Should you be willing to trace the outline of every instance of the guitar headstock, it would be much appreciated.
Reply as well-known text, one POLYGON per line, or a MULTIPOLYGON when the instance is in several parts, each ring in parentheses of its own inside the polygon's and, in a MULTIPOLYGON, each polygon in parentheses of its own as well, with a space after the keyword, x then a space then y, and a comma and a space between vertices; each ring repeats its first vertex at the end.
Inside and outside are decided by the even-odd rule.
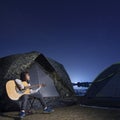
POLYGON ((43 84, 43 83, 38 86, 40 87, 45 87, 46 85, 47 84, 43 84))

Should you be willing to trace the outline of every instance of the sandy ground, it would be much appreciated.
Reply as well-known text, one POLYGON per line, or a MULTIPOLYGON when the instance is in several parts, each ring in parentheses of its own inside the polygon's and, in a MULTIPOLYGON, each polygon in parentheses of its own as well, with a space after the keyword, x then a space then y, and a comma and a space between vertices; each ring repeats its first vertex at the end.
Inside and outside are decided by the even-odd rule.
MULTIPOLYGON (((114 110, 110 110, 94 108, 82 107, 79 105, 74 105, 76 106, 63 107, 59 108, 55 108, 55 112, 50 114, 43 114, 41 110, 37 111, 33 114, 28 115, 22 120, 120 120, 120 109, 114 110)), ((9 112, 7 113, 2 113, 0 116, 0 120, 19 120, 18 116, 18 112, 9 112)))

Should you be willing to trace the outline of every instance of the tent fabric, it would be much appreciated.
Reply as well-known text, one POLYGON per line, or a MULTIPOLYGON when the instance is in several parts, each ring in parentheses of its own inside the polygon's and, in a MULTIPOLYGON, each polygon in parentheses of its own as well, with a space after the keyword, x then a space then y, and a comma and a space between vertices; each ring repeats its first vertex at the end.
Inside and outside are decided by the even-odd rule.
POLYGON ((65 78, 63 79, 61 79, 61 80, 64 85, 65 87, 66 85, 66 88, 73 92, 74 92, 73 88, 73 84, 72 86, 71 81, 68 74, 67 73, 63 65, 56 61, 50 58, 47 58, 47 59, 49 62, 53 67, 58 74, 61 78, 65 78))
MULTIPOLYGON (((114 64, 112 65, 106 69, 99 75, 98 76, 93 82, 91 86, 89 88, 86 94, 86 97, 97 97, 101 96, 100 93, 100 91, 102 91, 101 94, 103 94, 103 91, 104 91, 104 93, 109 90, 110 91, 110 89, 109 89, 111 84, 110 85, 110 81, 114 81, 115 83, 117 75, 120 73, 120 64, 114 64), (102 89, 104 88, 104 90, 103 90, 102 89), (109 84, 109 88, 108 86, 109 84)), ((117 83, 114 87, 116 88, 117 87, 117 83)))
POLYGON ((117 75, 114 75, 104 87, 97 93, 96 97, 115 97, 113 98, 118 97, 120 97, 120 74, 115 74, 117 75))
POLYGON ((106 69, 99 75, 98 76, 93 82, 91 86, 89 87, 85 96, 84 95, 85 100, 84 104, 94 105, 103 106, 116 107, 120 106, 119 102, 120 100, 120 64, 118 63, 112 65, 106 69))

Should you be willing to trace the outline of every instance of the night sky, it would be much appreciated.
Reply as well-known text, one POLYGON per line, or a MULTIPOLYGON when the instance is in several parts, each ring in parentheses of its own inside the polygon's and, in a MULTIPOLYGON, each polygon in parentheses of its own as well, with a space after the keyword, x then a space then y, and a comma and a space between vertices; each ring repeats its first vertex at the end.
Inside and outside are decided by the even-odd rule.
POLYGON ((119 0, 115 1, 116 0, 93 0, 95 1, 89 0, 0 0, 0 57, 18 53, 21 53, 33 51, 38 51, 42 53, 46 56, 50 57, 58 61, 64 65, 70 77, 73 82, 82 81, 93 81, 96 76, 107 67, 112 64, 116 62, 120 62, 120 4, 119 0))

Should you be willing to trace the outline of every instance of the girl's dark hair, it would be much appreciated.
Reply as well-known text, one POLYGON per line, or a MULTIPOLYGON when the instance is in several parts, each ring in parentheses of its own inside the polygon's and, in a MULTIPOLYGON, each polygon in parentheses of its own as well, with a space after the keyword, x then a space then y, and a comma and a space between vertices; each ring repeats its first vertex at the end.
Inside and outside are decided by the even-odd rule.
POLYGON ((28 71, 23 71, 25 72, 21 72, 20 77, 21 80, 24 81, 25 81, 26 74, 30 74, 29 73, 28 71))

